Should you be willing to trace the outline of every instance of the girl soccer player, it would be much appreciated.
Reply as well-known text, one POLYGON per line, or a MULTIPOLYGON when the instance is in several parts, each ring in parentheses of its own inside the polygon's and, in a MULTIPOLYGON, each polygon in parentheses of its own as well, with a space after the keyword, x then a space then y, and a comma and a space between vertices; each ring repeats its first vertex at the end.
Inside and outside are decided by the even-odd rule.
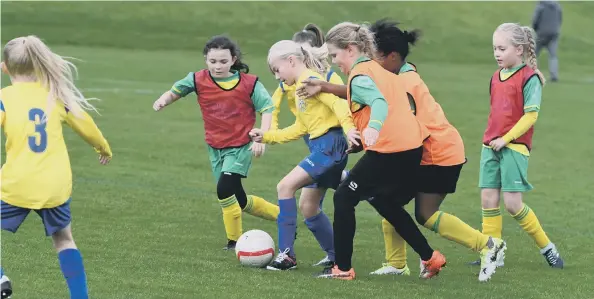
MULTIPOLYGON (((419 174, 416 180, 417 188, 415 199, 415 217, 418 223, 448 239, 456 242, 481 253, 482 265, 478 280, 487 281, 495 271, 496 263, 491 257, 497 257, 503 263, 505 243, 499 239, 492 239, 471 227, 453 215, 438 210, 447 194, 455 192, 459 175, 465 160, 463 140, 454 126, 449 123, 441 107, 434 99, 413 64, 406 62, 406 58, 409 53, 409 43, 414 44, 418 38, 419 31, 408 32, 400 30, 396 23, 384 19, 373 23, 370 29, 374 34, 377 47, 376 60, 387 70, 400 76, 406 84, 406 90, 410 96, 409 99, 418 120, 429 129, 431 136, 423 142, 423 154, 419 174)), ((399 275, 409 275, 410 271, 406 263, 406 244, 390 223, 383 218, 382 227, 384 235, 387 263, 370 274, 375 275, 392 274, 399 275)), ((320 86, 322 90, 337 89, 339 87, 328 87, 327 82, 311 80, 310 85, 320 86)), ((340 86, 346 94, 346 86, 340 86)))
POLYGON ((373 33, 367 28, 353 23, 346 22, 334 26, 326 36, 327 42, 333 62, 337 64, 342 72, 349 75, 347 98, 357 129, 362 131, 362 142, 365 153, 353 168, 347 178, 339 187, 334 196, 335 213, 334 218, 334 226, 336 253, 336 266, 325 270, 317 277, 324 277, 351 280, 355 278, 355 272, 351 265, 355 227, 355 207, 361 199, 366 198, 379 214, 388 220, 421 257, 422 278, 429 278, 437 274, 446 263, 444 256, 431 248, 408 213, 403 209, 403 204, 409 201, 416 191, 414 181, 420 166, 423 140, 429 136, 427 129, 419 123, 411 111, 403 82, 370 58, 374 57, 375 49, 373 33))
MULTIPOLYGON (((0 112, 0 121, 6 137, 6 161, 2 168, 1 187, 1 229, 15 233, 30 212, 35 211, 42 219, 47 236, 52 236, 54 246, 58 254, 59 262, 70 292, 70 298, 83 299, 88 298, 86 275, 81 254, 74 242, 71 227, 71 207, 72 175, 67 148, 64 142, 61 123, 64 121, 99 153, 99 162, 105 166, 112 158, 110 146, 86 110, 96 110, 74 85, 73 76, 77 68, 62 57, 54 53, 36 36, 27 36, 13 39, 6 44, 3 50, 2 72, 10 76, 11 86, 1 89, 0 112)), ((12 292, 9 281, 2 271, 2 298, 8 298, 12 292)))
POLYGON ((203 52, 206 62, 207 68, 197 72, 191 72, 183 79, 177 82, 154 103, 153 108, 158 111, 192 92, 196 92, 204 121, 206 141, 213 174, 217 183, 217 194, 219 203, 222 209, 224 225, 228 241, 225 250, 234 249, 237 241, 242 233, 242 211, 267 220, 276 220, 279 212, 279 207, 255 195, 246 195, 240 179, 247 177, 252 160, 252 154, 257 157, 263 154, 265 149, 263 144, 250 142, 249 131, 254 127, 257 112, 262 113, 261 128, 264 132, 269 129, 273 107, 270 96, 264 86, 258 81, 258 77, 248 74, 250 68, 241 61, 241 52, 237 45, 227 37, 215 36, 206 43, 203 52))
MULTIPOLYGON (((271 270, 285 270, 294 269, 297 264, 293 247, 296 230, 297 210, 295 195, 296 191, 306 186, 316 184, 302 190, 299 206, 307 224, 332 264, 334 260, 334 251, 332 226, 326 214, 320 210, 320 200, 328 188, 336 188, 340 182, 341 174, 347 163, 347 151, 348 145, 343 132, 347 132, 348 139, 353 143, 358 136, 348 110, 346 102, 333 95, 323 93, 313 98, 298 98, 296 105, 296 119, 294 124, 284 129, 265 132, 255 128, 250 134, 256 142, 273 143, 285 143, 309 134, 308 146, 311 154, 306 158, 279 182, 277 187, 280 211, 278 219, 278 231, 279 253, 275 259, 267 268, 271 270)), ((268 55, 268 63, 276 78, 284 83, 298 87, 300 82, 306 78, 322 79, 321 75, 328 71, 327 53, 326 49, 303 46, 293 41, 285 40, 272 45, 268 55)))
POLYGON ((490 112, 487 126, 483 138, 483 146, 481 154, 479 182, 483 212, 483 234, 501 238, 502 218, 500 211, 500 193, 503 192, 505 208, 527 233, 533 238, 549 265, 555 268, 563 268, 564 263, 556 247, 549 239, 542 228, 534 212, 522 201, 522 194, 533 188, 527 179, 527 171, 534 127, 540 108, 542 88, 545 81, 542 73, 538 70, 535 49, 536 44, 534 31, 529 27, 511 23, 504 23, 495 30, 493 37, 493 52, 499 68, 490 79, 490 112))
MULTIPOLYGON (((293 115, 297 116, 297 108, 295 102, 295 88, 296 84, 288 85, 281 81, 280 80, 279 85, 272 97, 274 105, 274 110, 272 113, 272 118, 271 129, 273 130, 278 129, 278 121, 281 103, 284 96, 286 96, 288 106, 293 115)), ((310 23, 305 26, 304 29, 294 34, 292 40, 301 45, 318 48, 322 47, 325 41, 322 30, 316 25, 310 23)), ((330 67, 324 77, 326 81, 342 85, 343 81, 330 67)), ((330 266, 334 261, 327 256, 313 266, 330 266)), ((309 146, 309 136, 307 133, 303 138, 307 146, 309 146)), ((312 225, 306 218, 305 223, 308 228, 313 229, 312 225)), ((321 210, 325 195, 323 194, 320 204, 320 208, 321 210)), ((342 175, 343 177, 348 173, 344 170, 342 175)), ((315 184, 304 188, 312 187, 315 188, 315 184)))

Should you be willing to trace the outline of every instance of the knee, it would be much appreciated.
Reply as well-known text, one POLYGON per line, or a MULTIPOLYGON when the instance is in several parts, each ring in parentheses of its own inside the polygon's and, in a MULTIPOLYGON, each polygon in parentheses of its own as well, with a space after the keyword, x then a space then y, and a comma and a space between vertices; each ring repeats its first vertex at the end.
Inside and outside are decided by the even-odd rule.
POLYGON ((53 244, 58 253, 59 252, 66 249, 72 248, 76 248, 76 245, 73 239, 72 232, 71 234, 70 224, 69 226, 53 234, 52 237, 53 244))
POLYGON ((295 195, 296 189, 292 183, 284 179, 278 183, 276 187, 279 198, 291 197, 295 195))
POLYGON ((238 179, 240 178, 233 175, 226 174, 222 174, 217 184, 217 195, 219 199, 225 199, 230 197, 236 193, 236 180, 240 180, 238 179))
POLYGON ((498 208, 499 206, 499 199, 500 193, 499 189, 482 189, 481 192, 481 197, 482 207, 487 209, 494 208, 498 208))
POLYGON ((509 214, 514 215, 518 214, 522 209, 523 208, 522 193, 520 192, 504 192, 504 203, 505 207, 509 214))

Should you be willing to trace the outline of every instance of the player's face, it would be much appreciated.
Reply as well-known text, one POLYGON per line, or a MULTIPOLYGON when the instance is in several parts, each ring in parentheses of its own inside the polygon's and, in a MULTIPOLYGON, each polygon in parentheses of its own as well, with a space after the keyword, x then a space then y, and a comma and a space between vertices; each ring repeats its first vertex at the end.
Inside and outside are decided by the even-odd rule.
POLYGON ((270 67, 275 76, 276 79, 288 85, 293 85, 296 79, 294 72, 295 56, 290 56, 285 59, 276 59, 271 62, 270 67))
POLYGON ((215 78, 225 78, 231 76, 230 69, 235 62, 237 58, 232 56, 230 50, 226 49, 210 49, 206 56, 206 61, 207 67, 211 75, 215 78))
POLYGON ((504 32, 495 32, 493 36, 493 44, 494 56, 496 60, 499 67, 506 68, 510 68, 516 66, 522 62, 522 58, 523 50, 521 46, 514 46, 511 42, 508 33, 504 32))
POLYGON ((328 44, 329 55, 332 59, 332 63, 338 66, 342 73, 347 74, 350 72, 350 68, 358 57, 355 52, 354 46, 350 45, 346 49, 341 49, 332 44, 328 44))

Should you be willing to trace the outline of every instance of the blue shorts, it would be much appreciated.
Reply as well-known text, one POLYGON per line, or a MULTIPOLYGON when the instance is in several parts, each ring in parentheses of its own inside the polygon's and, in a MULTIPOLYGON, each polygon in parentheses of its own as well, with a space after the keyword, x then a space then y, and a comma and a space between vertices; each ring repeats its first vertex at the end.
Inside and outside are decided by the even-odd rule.
POLYGON ((314 139, 308 139, 306 142, 310 151, 310 155, 300 162, 299 166, 305 170, 314 180, 314 184, 305 187, 310 188, 329 188, 336 189, 339 185, 342 173, 346 166, 348 161, 348 156, 346 152, 348 145, 341 128, 331 128, 328 132, 321 136, 314 139))
MULTIPOLYGON (((34 210, 42 219, 45 229, 46 236, 50 236, 68 226, 71 222, 71 212, 70 205, 71 199, 68 199, 65 203, 57 207, 44 209, 34 210)), ((3 229, 15 233, 26 218, 31 210, 26 208, 17 207, 4 202, 5 201, 0 201, 1 227, 3 229)))

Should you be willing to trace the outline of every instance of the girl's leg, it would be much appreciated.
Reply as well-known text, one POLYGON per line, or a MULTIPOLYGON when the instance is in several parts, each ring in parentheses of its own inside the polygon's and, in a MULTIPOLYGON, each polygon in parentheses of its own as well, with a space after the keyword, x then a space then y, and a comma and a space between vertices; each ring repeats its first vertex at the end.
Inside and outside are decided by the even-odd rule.
POLYGON ((300 210, 305 219, 305 223, 310 231, 313 233, 320 246, 326 253, 327 257, 315 265, 323 265, 327 266, 334 262, 335 256, 332 225, 328 217, 320 208, 320 202, 326 192, 327 188, 303 188, 301 194, 299 204, 300 210))
POLYGON ((267 268, 271 270, 285 270, 292 269, 296 267, 295 253, 293 248, 297 226, 297 208, 295 196, 296 191, 304 186, 311 184, 313 180, 306 171, 299 166, 297 166, 278 183, 277 188, 280 212, 277 219, 278 229, 279 254, 275 260, 267 268))
POLYGON ((74 242, 70 224, 63 229, 62 229, 52 235, 53 244, 58 254, 61 269, 69 289, 71 298, 82 299, 88 298, 86 275, 81 254, 74 242))

